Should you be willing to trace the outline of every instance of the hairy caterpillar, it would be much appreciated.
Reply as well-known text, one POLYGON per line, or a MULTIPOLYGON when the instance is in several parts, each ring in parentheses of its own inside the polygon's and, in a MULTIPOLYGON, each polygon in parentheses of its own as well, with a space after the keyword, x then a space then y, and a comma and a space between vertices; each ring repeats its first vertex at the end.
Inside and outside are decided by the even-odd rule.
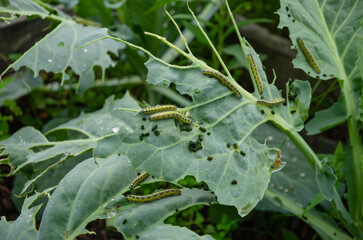
POLYGON ((285 102, 285 99, 281 98, 276 98, 278 99, 268 100, 270 101, 266 100, 260 99, 256 102, 259 104, 267 106, 274 106, 285 102))
POLYGON ((271 170, 275 170, 279 168, 280 167, 282 163, 281 158, 281 151, 277 151, 277 156, 274 163, 271 164, 270 167, 271 170))
POLYGON ((306 46, 302 38, 297 38, 297 42, 303 53, 308 62, 317 73, 320 74, 321 72, 320 68, 318 64, 312 54, 306 46))
POLYGON ((258 91, 261 95, 263 92, 263 83, 259 72, 256 64, 254 60, 252 55, 250 54, 247 55, 250 66, 252 70, 253 76, 254 74, 254 79, 256 83, 258 90, 258 91))
POLYGON ((201 73, 204 75, 206 75, 215 78, 221 82, 224 85, 230 89, 236 94, 238 98, 242 98, 242 94, 240 92, 237 88, 235 83, 231 82, 227 77, 216 71, 209 70, 205 70, 201 73))
POLYGON ((129 187, 129 189, 133 189, 134 188, 148 177, 150 175, 145 171, 143 172, 132 181, 129 187))
POLYGON ((128 195, 127 194, 126 199, 132 202, 143 203, 147 202, 151 202, 159 199, 175 195, 180 195, 181 193, 182 192, 178 189, 166 189, 152 194, 146 195, 128 195))
POLYGON ((141 113, 146 114, 150 114, 159 112, 168 111, 173 111, 177 110, 177 107, 174 105, 157 105, 157 106, 145 108, 140 111, 141 113))
POLYGON ((165 111, 167 112, 162 112, 154 114, 150 116, 150 120, 158 120, 168 118, 175 118, 182 122, 187 124, 191 124, 192 122, 192 120, 188 118, 187 118, 180 113, 175 111, 165 111))

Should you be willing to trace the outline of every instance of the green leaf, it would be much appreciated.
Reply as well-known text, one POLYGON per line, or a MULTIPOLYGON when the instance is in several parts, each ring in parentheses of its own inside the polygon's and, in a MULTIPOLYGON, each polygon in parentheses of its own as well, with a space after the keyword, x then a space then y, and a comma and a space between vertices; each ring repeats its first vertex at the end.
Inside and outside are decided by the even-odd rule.
POLYGON ((131 97, 127 92, 122 99, 114 100, 113 96, 109 97, 106 101, 102 109, 94 112, 86 114, 82 114, 78 117, 66 123, 62 124, 51 130, 46 133, 48 134, 60 130, 70 130, 77 131, 92 139, 96 140, 101 137, 117 133, 120 129, 125 128, 129 129, 131 131, 130 127, 133 128, 135 124, 131 124, 134 122, 134 113, 118 110, 121 106, 134 109, 139 107, 135 101, 131 97))
POLYGON ((5 217, 2 217, 1 221, 0 222, 0 230, 1 236, 5 238, 3 239, 26 240, 33 240, 37 238, 38 234, 38 233, 35 228, 35 216, 41 206, 37 206, 32 208, 23 210, 21 214, 17 219, 16 221, 10 222, 6 222, 5 217))
MULTIPOLYGON (((0 13, 8 13, 13 15, 17 14, 18 15, 28 16, 37 15, 43 18, 47 17, 49 15, 49 11, 47 10, 43 7, 33 1, 23 0, 11 0, 9 5, 9 1, 5 1, 5 4, 0 4, 0 13)), ((1 17, 0 18, 1 19, 5 19, 7 18, 1 17)))
POLYGON ((300 48, 297 46, 298 54, 296 58, 293 62, 294 66, 303 70, 312 76, 325 80, 329 79, 335 76, 340 79, 349 80, 356 78, 359 73, 356 65, 357 53, 355 46, 359 36, 363 34, 363 30, 359 23, 363 16, 363 2, 359 0, 339 1, 334 0, 322 1, 309 0, 305 1, 280 0, 281 7, 278 11, 280 18, 279 28, 289 27, 290 37, 295 47, 297 47, 296 38, 300 37, 304 40, 305 44, 311 52, 320 66, 321 70, 320 74, 315 73, 311 66, 307 62, 300 48))
MULTIPOLYGON (((200 125, 206 128, 210 135, 195 128, 190 132, 181 131, 172 119, 155 122, 143 121, 141 115, 137 115, 133 118, 137 128, 127 132, 120 130, 119 135, 111 136, 100 141, 95 151, 95 156, 104 157, 115 152, 126 154, 130 159, 135 169, 144 170, 155 176, 171 181, 176 182, 188 175, 194 175, 197 180, 206 182, 211 190, 215 192, 220 203, 237 206, 239 213, 243 216, 250 212, 262 197, 265 190, 271 174, 270 167, 272 157, 268 148, 254 140, 251 136, 252 131, 265 121, 262 114, 258 111, 254 105, 238 100, 235 96, 231 96, 229 90, 222 86, 214 79, 210 79, 201 75, 200 70, 187 71, 178 71, 164 67, 168 75, 159 77, 160 82, 155 82, 155 69, 163 68, 155 62, 150 61, 146 64, 149 70, 148 80, 159 85, 165 79, 189 80, 175 86, 179 92, 192 94, 197 87, 204 93, 208 93, 207 98, 215 101, 213 105, 209 104, 190 110, 190 117, 200 125), (188 145, 202 137, 203 148, 196 152, 189 151, 188 145), (157 123, 160 136, 156 135, 150 130, 157 123), (192 86, 192 81, 203 79, 200 86, 192 86), (150 136, 140 140, 140 134, 149 132, 150 136), (208 156, 214 156, 212 161, 207 160, 208 156), (237 184, 232 184, 233 180, 237 180, 237 184), (244 157, 239 153, 243 150, 244 157), (227 148, 227 143, 233 144, 227 148), (145 130, 140 129, 143 124, 145 130), (175 71, 177 75, 171 76, 175 71), (232 145, 236 144, 236 150, 232 145)), ((205 99, 205 95, 200 93, 200 98, 196 93, 194 105, 205 99)))
POLYGON ((215 239, 208 235, 200 236, 197 234, 188 229, 189 228, 183 227, 174 226, 167 224, 161 224, 156 226, 150 231, 145 232, 139 235, 140 239, 151 240, 157 239, 160 240, 178 239, 197 240, 210 240, 215 239))
POLYGON ((59 130, 70 130, 79 132, 88 138, 80 139, 74 139, 50 142, 38 131, 30 127, 23 128, 6 140, 1 142, 5 147, 9 154, 10 162, 15 169, 14 174, 18 171, 25 171, 28 175, 29 181, 24 184, 22 190, 16 192, 21 195, 32 189, 28 189, 36 180, 37 186, 37 190, 40 191, 46 187, 52 186, 56 185, 64 174, 72 168, 76 164, 85 158, 75 158, 96 147, 97 141, 107 135, 114 134, 122 128, 130 129, 130 125, 134 126, 133 122, 134 114, 130 112, 123 112, 118 109, 121 105, 133 108, 137 105, 127 93, 124 98, 120 100, 113 100, 113 96, 107 99, 104 108, 91 114, 83 114, 79 117, 55 128, 50 131, 52 133, 59 130), (65 161, 70 161, 74 164, 62 163, 65 161), (42 181, 46 181, 45 187, 42 181), (54 170, 58 173, 54 175, 54 170))
POLYGON ((182 190, 181 196, 175 196, 163 199, 147 204, 136 204, 130 202, 121 194, 128 190, 130 179, 132 179, 138 174, 132 170, 130 162, 126 156, 113 155, 105 159, 98 159, 96 164, 93 157, 77 165, 73 170, 68 173, 51 196, 44 212, 42 221, 39 230, 39 239, 64 239, 67 234, 69 239, 73 239, 77 236, 84 233, 89 233, 84 227, 90 222, 99 218, 109 218, 114 219, 115 226, 119 228, 127 233, 125 237, 129 238, 134 237, 136 233, 153 233, 158 231, 154 229, 155 222, 162 222, 166 217, 174 212, 176 208, 182 209, 194 204, 205 203, 214 201, 214 197, 211 193, 201 190, 182 190), (125 228, 125 226, 133 226, 125 228), (52 227, 52 231, 48 230, 52 227))
MULTIPOLYGON (((230 96, 231 92, 214 79, 201 75, 202 70, 193 68, 183 70, 172 66, 166 65, 152 56, 146 65, 149 69, 147 83, 167 87, 172 83, 176 83, 176 89, 182 94, 190 95, 194 100, 192 105, 183 110, 190 110, 190 116, 195 122, 211 131, 211 139, 204 135, 203 150, 195 155, 188 148, 188 144, 197 141, 202 132, 195 130, 190 133, 182 132, 176 128, 172 120, 160 122, 162 134, 158 137, 151 133, 145 142, 140 140, 143 133, 140 126, 144 125, 145 131, 149 131, 152 127, 152 123, 141 121, 141 116, 136 116, 136 124, 140 127, 133 134, 121 132, 119 136, 111 136, 100 141, 95 152, 95 156, 105 157, 117 152, 125 154, 132 160, 134 167, 142 169, 171 181, 175 181, 188 174, 196 176, 198 181, 205 181, 217 195, 221 203, 235 205, 242 216, 248 213, 256 204, 260 200, 271 172, 268 170, 270 163, 269 149, 258 143, 250 136, 254 129, 268 120, 248 99, 240 101, 234 96, 230 96), (250 176, 260 183, 254 193, 247 198, 241 195, 249 186, 238 187, 226 194, 226 186, 230 185, 232 181, 243 182, 246 177, 250 176), (245 158, 239 154, 241 149, 243 153, 249 148, 247 161, 258 169, 256 174, 253 174, 238 162, 245 162, 245 158), (218 159, 225 154, 226 161, 222 168, 218 165, 207 163, 206 158, 218 153, 218 159), (228 143, 236 143, 238 148, 234 151, 227 147, 223 148, 228 143), (212 174, 201 172, 202 168, 209 169, 220 169, 212 174), (164 156, 175 156, 171 159, 166 159, 160 162, 160 158, 164 159, 164 156), (178 162, 178 168, 170 168, 165 165, 174 165, 178 162), (144 152, 136 151, 145 148, 144 152), (234 175, 236 179, 229 177, 234 175), (229 176, 224 175, 228 172, 229 176)), ((298 129, 302 129, 303 122, 298 113, 292 116, 286 106, 276 106, 275 113, 280 115, 298 129)), ((280 93, 274 86, 266 83, 265 97, 271 99, 279 97, 280 93)), ((248 48, 249 53, 254 54, 263 80, 267 82, 261 63, 253 49, 248 48)), ((96 40, 107 37, 107 33, 103 36, 98 33, 94 35, 96 40)), ((299 95, 298 98, 310 99, 310 95, 299 95)), ((91 42, 95 39, 89 38, 87 41, 91 42)), ((304 100, 300 102, 310 102, 304 100)))
POLYGON ((292 85, 292 93, 300 97, 296 98, 295 96, 294 102, 293 103, 291 103, 295 105, 290 108, 295 108, 299 114, 299 116, 302 120, 303 122, 307 119, 309 115, 308 113, 310 105, 311 99, 311 87, 309 82, 307 81, 295 80, 292 85))
POLYGON ((1 142, 5 147, 9 155, 11 165, 15 167, 17 172, 18 171, 28 165, 33 165, 56 157, 60 157, 60 162, 70 156, 76 156, 85 152, 91 148, 95 147, 96 139, 84 139, 69 141, 50 142, 38 131, 31 127, 26 127, 21 129, 9 138, 1 142), (36 149, 40 147, 43 148, 41 152, 36 149))
POLYGON ((120 210, 114 218, 113 223, 117 230, 122 233, 124 237, 129 238, 138 235, 142 237, 143 233, 148 236, 158 234, 158 227, 164 227, 163 221, 170 215, 175 212, 197 204, 210 204, 216 202, 215 196, 208 191, 206 191, 199 189, 185 189, 180 196, 167 198, 145 204, 139 204, 135 203, 130 205, 130 204, 120 206, 120 210))
POLYGON ((332 169, 328 164, 327 166, 327 161, 328 160, 324 159, 321 161, 322 165, 322 169, 320 169, 317 165, 315 166, 316 172, 316 180, 319 187, 319 189, 321 193, 325 199, 330 201, 333 199, 335 190, 334 185, 337 179, 332 169))
MULTIPOLYGON (((53 187, 58 185, 58 184, 68 172, 74 168, 78 164, 86 159, 91 158, 91 152, 87 152, 78 156, 72 157, 67 158, 62 161, 58 161, 51 165, 49 162, 44 163, 48 168, 43 169, 39 167, 28 177, 29 179, 26 178, 22 175, 17 175, 14 184, 12 191, 14 195, 13 200, 18 207, 22 203, 22 199, 17 198, 17 197, 26 195, 30 193, 34 190, 38 192, 43 191, 48 188, 53 187)), ((48 199, 43 199, 42 203, 46 204, 48 199)), ((40 209, 39 215, 41 215, 44 209, 40 209)))
POLYGON ((116 152, 126 154, 132 161, 134 168, 147 171, 151 174, 175 182, 187 175, 194 175, 198 181, 205 181, 211 190, 215 192, 220 203, 236 206, 242 216, 246 215, 257 203, 261 198, 267 186, 271 172, 269 168, 271 156, 269 149, 255 141, 251 136, 252 131, 265 121, 262 114, 257 110, 255 106, 244 101, 239 101, 235 96, 231 96, 229 90, 222 86, 214 79, 210 79, 202 75, 200 70, 180 71, 161 65, 151 60, 146 64, 149 69, 148 81, 158 85, 164 84, 169 85, 171 80, 178 81, 176 87, 180 93, 193 95, 197 109, 191 105, 190 110, 190 117, 201 126, 205 127, 210 134, 204 133, 195 128, 190 132, 181 131, 172 119, 155 122, 143 121, 141 115, 136 115, 134 121, 138 127, 132 132, 125 132, 121 130, 119 136, 110 136, 100 141, 95 151, 95 156, 104 157, 116 152), (196 152, 189 151, 188 145, 201 137, 197 136, 201 134, 203 148, 196 152), (156 123, 161 134, 157 137, 151 130, 156 123), (140 135, 147 132, 151 135, 140 141, 140 135), (204 103, 206 98, 215 103, 213 105, 204 103), (231 146, 227 148, 227 143, 236 144, 236 149, 231 146), (156 74, 160 69, 164 70, 161 76, 156 74), (203 93, 195 94, 195 89, 200 89, 203 93), (212 161, 207 160, 208 156, 214 156, 212 161), (231 184, 232 180, 237 180, 237 184, 231 184), (240 155, 241 150, 247 155, 240 155), (143 124, 145 130, 140 129, 143 124))
MULTIPOLYGON (((297 149, 296 145, 274 126, 269 124, 264 124, 255 131, 253 135, 258 141, 266 141, 266 144, 270 147, 277 147, 281 148, 281 160, 286 163, 285 167, 272 175, 269 185, 269 189, 302 206, 307 206, 319 191, 317 184, 315 180, 315 175, 314 171, 306 160, 303 154, 297 149)), ((257 206, 258 209, 263 210, 278 211, 285 212, 284 206, 277 206, 266 197, 257 206)))
POLYGON ((85 228, 88 222, 96 219, 95 216, 102 212, 105 206, 108 204, 121 193, 122 189, 126 189, 128 185, 128 179, 132 177, 132 172, 131 167, 125 156, 120 156, 114 155, 107 159, 98 159, 98 166, 92 158, 91 158, 79 164, 65 176, 51 196, 44 212, 42 221, 39 230, 39 239, 65 239, 67 234, 70 240, 79 235, 88 232, 85 228))
POLYGON ((348 119, 348 116, 346 110, 345 100, 343 96, 341 95, 337 102, 335 103, 329 108, 315 113, 315 116, 305 125, 308 135, 314 135, 319 133, 336 126, 344 122, 348 119))
POLYGON ((93 66, 100 66, 102 70, 102 79, 106 68, 114 64, 107 52, 110 51, 117 53, 117 49, 123 49, 124 45, 115 42, 111 40, 107 40, 99 42, 82 49, 77 49, 74 44, 83 36, 96 30, 96 27, 88 26, 84 26, 71 21, 64 21, 31 48, 20 58, 8 67, 1 75, 3 75, 11 68, 17 70, 24 66, 29 68, 34 72, 34 77, 38 76, 39 70, 44 70, 48 72, 61 73, 62 75, 62 83, 70 78, 66 72, 67 68, 71 67, 74 73, 79 74, 79 83, 77 87, 77 92, 81 93, 93 85, 94 81, 94 75, 93 66))
POLYGON ((77 13, 77 15, 82 16, 80 17, 90 18, 94 21, 99 22, 104 26, 109 26, 113 23, 114 19, 113 15, 111 14, 111 10, 106 8, 104 2, 106 1, 102 0, 80 0, 78 4, 77 13))
POLYGON ((38 205, 34 207, 30 207, 36 200, 47 195, 47 194, 54 189, 53 188, 47 189, 41 193, 37 193, 30 197, 25 200, 20 215, 15 221, 9 222, 6 221, 5 217, 2 217, 0 223, 0 232, 2 239, 21 240, 32 240, 37 239, 38 233, 35 227, 35 216, 41 207, 43 205, 38 205))

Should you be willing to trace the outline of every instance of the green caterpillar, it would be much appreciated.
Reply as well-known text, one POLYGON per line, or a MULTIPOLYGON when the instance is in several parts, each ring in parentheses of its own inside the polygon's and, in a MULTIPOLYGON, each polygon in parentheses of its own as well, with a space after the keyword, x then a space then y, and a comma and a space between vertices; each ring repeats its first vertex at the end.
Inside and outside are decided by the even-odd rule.
POLYGON ((143 196, 137 195, 127 195, 126 198, 129 201, 139 203, 143 203, 150 202, 163 198, 176 195, 181 195, 181 191, 178 189, 166 189, 152 194, 146 195, 141 195, 143 196))

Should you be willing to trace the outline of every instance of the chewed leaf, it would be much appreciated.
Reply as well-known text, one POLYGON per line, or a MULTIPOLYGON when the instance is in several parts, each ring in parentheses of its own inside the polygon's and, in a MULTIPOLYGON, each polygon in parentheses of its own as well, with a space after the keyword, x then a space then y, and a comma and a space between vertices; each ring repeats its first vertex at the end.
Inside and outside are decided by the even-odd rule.
POLYGON ((356 43, 359 36, 363 34, 363 29, 360 25, 360 22, 363 17, 363 1, 359 0, 335 1, 336 0, 318 1, 313 0, 297 1, 281 0, 281 7, 278 11, 280 18, 280 22, 279 27, 288 27, 290 32, 290 37, 295 47, 297 47, 298 53, 297 58, 292 62, 296 67, 302 69, 310 75, 324 80, 336 77, 342 79, 358 77, 359 72, 356 63, 357 58, 356 43), (297 46, 297 38, 303 39, 304 43, 311 53, 320 67, 321 73, 316 73, 305 57, 301 48, 297 46))
POLYGON ((96 156, 104 157, 116 152, 126 154, 132 162, 134 168, 146 171, 155 176, 175 182, 187 175, 194 175, 197 180, 206 182, 211 190, 215 192, 220 203, 236 206, 242 216, 248 214, 262 197, 268 183, 271 173, 270 168, 271 162, 275 155, 264 145, 257 142, 251 135, 256 128, 267 120, 251 101, 245 98, 241 100, 237 98, 225 87, 216 80, 203 75, 201 69, 183 70, 171 68, 156 61, 150 60, 146 64, 149 69, 148 81, 158 85, 161 84, 174 82, 178 91, 189 94, 193 97, 194 101, 192 105, 183 110, 189 110, 189 116, 200 128, 195 127, 189 131, 185 131, 171 119, 156 121, 144 121, 142 114, 135 115, 134 123, 138 126, 133 132, 120 130, 119 135, 106 138, 100 141, 94 152, 96 156), (158 134, 151 130, 157 125, 158 134))
POLYGON ((25 66, 31 69, 36 77, 41 69, 48 72, 61 73, 63 82, 69 78, 66 72, 67 68, 71 67, 73 71, 80 76, 79 83, 77 91, 80 93, 84 92, 87 88, 91 87, 94 81, 94 77, 93 66, 101 66, 103 75, 106 68, 114 64, 107 52, 110 51, 116 52, 118 48, 123 48, 124 45, 108 39, 93 44, 85 48, 79 49, 76 48, 75 43, 83 36, 96 30, 96 27, 86 26, 69 21, 65 21, 57 26, 54 30, 28 50, 25 54, 14 63, 9 66, 8 69, 13 68, 17 71, 20 67, 25 66))
POLYGON ((20 215, 15 221, 7 222, 5 218, 6 217, 2 217, 0 221, 0 231, 2 239, 19 239, 30 240, 37 239, 38 235, 38 232, 35 227, 35 216, 39 210, 43 205, 39 205, 32 207, 31 206, 36 199, 43 197, 55 188, 50 188, 41 193, 37 193, 30 197, 25 199, 20 215))
MULTIPOLYGON (((269 189, 287 198, 296 203, 306 206, 310 203, 311 200, 319 191, 315 178, 315 172, 306 160, 304 156, 297 148, 295 144, 288 139, 285 141, 284 134, 275 127, 269 124, 264 124, 257 130, 261 131, 255 131, 253 135, 257 140, 262 141, 266 140, 269 147, 281 147, 281 161, 286 162, 286 166, 280 171, 272 175, 269 185, 269 189)), ((273 204, 265 197, 259 204, 257 208, 261 210, 280 211, 284 211, 286 210, 273 204)))
POLYGON ((5 1, 0 4, 0 13, 8 13, 14 15, 12 14, 24 15, 28 16, 35 15, 42 16, 40 17, 44 18, 49 15, 49 11, 48 11, 44 8, 38 4, 34 3, 33 1, 23 0, 13 0, 9 1, 5 1))
POLYGON ((45 3, 39 4, 34 1, 22 0, 12 0, 10 1, 6 0, 2 0, 2 3, 0 0, 0 13, 6 13, 0 17, 0 19, 8 20, 15 18, 18 16, 31 16, 35 15, 44 18, 48 17, 51 15, 58 17, 65 20, 70 19, 70 17, 61 11, 45 3))
POLYGON ((148 234, 153 234, 157 233, 157 228, 152 227, 156 223, 170 215, 176 211, 179 211, 196 204, 211 204, 216 202, 215 196, 208 191, 205 191, 201 189, 181 189, 181 195, 176 197, 171 197, 145 204, 140 204, 130 203, 124 206, 121 206, 114 219, 114 226, 127 238, 142 234, 147 229, 152 228, 148 231, 148 234))
MULTIPOLYGON (((98 219, 113 219, 115 227, 123 234, 126 239, 132 238, 142 234, 155 234, 158 228, 156 223, 161 222, 167 217, 173 214, 177 208, 180 210, 195 204, 206 204, 215 202, 214 195, 207 191, 196 189, 181 189, 181 195, 166 198, 146 204, 138 204, 127 201, 123 194, 128 190, 130 179, 134 178, 138 173, 132 169, 131 163, 126 156, 120 156, 116 154, 104 159, 98 159, 96 164, 93 158, 86 160, 79 164, 65 176, 51 196, 44 212, 42 221, 39 230, 39 238, 42 239, 73 239, 79 235, 87 232, 86 225, 91 221, 98 219), (48 230, 52 227, 52 231, 48 230)), ((194 232, 188 233, 197 236, 194 232)), ((154 179, 154 181, 160 181, 160 179, 154 179)), ((160 227, 165 226, 161 223, 160 227)))

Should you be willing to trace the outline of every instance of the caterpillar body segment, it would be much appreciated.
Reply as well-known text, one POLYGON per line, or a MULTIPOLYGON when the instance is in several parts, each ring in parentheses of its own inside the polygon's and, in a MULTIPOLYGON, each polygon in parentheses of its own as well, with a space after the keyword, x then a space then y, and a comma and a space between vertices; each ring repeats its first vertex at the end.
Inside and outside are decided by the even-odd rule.
POLYGON ((302 38, 297 38, 297 42, 303 53, 305 57, 308 62, 317 73, 320 74, 321 72, 320 68, 317 62, 314 57, 310 51, 306 46, 302 38))
POLYGON ((174 105, 159 105, 155 106, 142 109, 140 112, 143 114, 150 114, 160 112, 169 111, 173 111, 177 110, 177 107, 174 105))
POLYGON ((181 195, 181 191, 178 189, 166 189, 152 194, 146 195, 127 195, 126 198, 129 201, 139 203, 145 203, 150 202, 163 198, 176 195, 181 195))
POLYGON ((276 99, 270 100, 266 100, 260 99, 257 101, 257 105, 258 104, 266 106, 273 106, 284 103, 285 101, 286 100, 282 98, 278 98, 276 99))
POLYGON ((169 118, 174 118, 180 121, 181 122, 188 124, 191 124, 192 122, 192 120, 184 116, 180 113, 175 111, 167 111, 165 112, 156 113, 152 115, 151 115, 149 119, 153 121, 156 120, 164 119, 169 118))
POLYGON ((132 181, 129 187, 130 190, 134 188, 146 179, 146 178, 150 175, 145 171, 143 172, 132 181))
POLYGON ((231 90, 236 94, 238 98, 242 98, 242 94, 241 93, 238 89, 235 83, 231 82, 227 77, 220 73, 216 71, 208 70, 204 70, 202 73, 202 74, 207 76, 212 77, 220 81, 223 85, 227 87, 231 90))
POLYGON ((261 95, 262 94, 264 89, 263 87, 263 83, 258 69, 256 63, 253 58, 252 54, 249 54, 247 55, 250 66, 251 67, 254 78, 255 81, 258 89, 258 91, 261 95))

